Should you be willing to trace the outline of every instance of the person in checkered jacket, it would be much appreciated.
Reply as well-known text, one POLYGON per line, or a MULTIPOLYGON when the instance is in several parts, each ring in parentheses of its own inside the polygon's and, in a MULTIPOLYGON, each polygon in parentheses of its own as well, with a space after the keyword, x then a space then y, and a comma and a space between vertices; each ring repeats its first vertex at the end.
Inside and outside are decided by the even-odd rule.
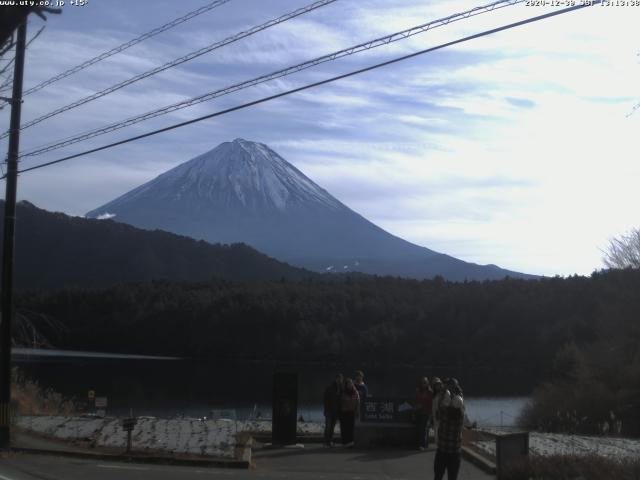
POLYGON ((446 389, 440 402, 439 407, 439 416, 440 420, 438 429, 437 444, 437 450, 434 462, 434 466, 435 480, 442 480, 446 471, 448 476, 448 480, 456 480, 460 466, 461 458, 462 435, 465 412, 462 390, 459 385, 456 379, 452 378, 446 382, 446 389))

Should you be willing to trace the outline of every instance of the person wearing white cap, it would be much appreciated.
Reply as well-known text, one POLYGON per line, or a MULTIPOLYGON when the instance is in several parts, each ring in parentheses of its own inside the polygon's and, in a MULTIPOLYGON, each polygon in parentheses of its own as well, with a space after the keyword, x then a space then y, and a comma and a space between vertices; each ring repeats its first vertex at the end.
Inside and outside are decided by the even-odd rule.
POLYGON ((444 391, 442 399, 439 405, 439 414, 440 422, 437 434, 437 450, 434 462, 434 468, 435 480, 442 480, 446 470, 448 476, 448 480, 456 480, 458 475, 461 459, 462 433, 464 418, 464 403, 462 391, 456 379, 448 379, 446 386, 448 388, 444 391))

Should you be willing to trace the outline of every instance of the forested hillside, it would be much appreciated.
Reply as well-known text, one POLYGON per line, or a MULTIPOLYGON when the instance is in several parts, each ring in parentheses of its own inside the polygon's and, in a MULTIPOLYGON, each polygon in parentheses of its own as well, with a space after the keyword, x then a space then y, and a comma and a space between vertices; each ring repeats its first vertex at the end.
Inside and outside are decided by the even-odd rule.
POLYGON ((498 376, 508 370, 520 370, 532 387, 551 373, 556 352, 569 343, 583 348, 603 341, 624 342, 625 348, 638 344, 637 320, 640 316, 640 272, 630 270, 597 273, 590 277, 555 278, 532 281, 509 279, 501 281, 454 283, 441 280, 418 281, 376 277, 272 282, 244 282, 216 281, 200 283, 182 283, 158 281, 100 289, 70 289, 22 292, 16 300, 18 311, 42 314, 63 324, 64 330, 44 332, 55 346, 65 348, 249 360, 274 359, 301 362, 330 362, 356 360, 361 364, 445 366, 480 369, 498 376))
MULTIPOLYGON (((263 254, 244 244, 216 245, 161 231, 148 231, 108 220, 87 219, 42 210, 27 202, 20 202, 17 207, 15 281, 18 288, 78 286, 106 286, 121 282, 157 279, 186 280, 208 280, 214 278, 225 278, 238 280, 255 279, 262 280, 286 278, 301 279, 313 274, 278 261, 263 254)), ((0 202, 0 216, 4 210, 4 202, 0 202)))

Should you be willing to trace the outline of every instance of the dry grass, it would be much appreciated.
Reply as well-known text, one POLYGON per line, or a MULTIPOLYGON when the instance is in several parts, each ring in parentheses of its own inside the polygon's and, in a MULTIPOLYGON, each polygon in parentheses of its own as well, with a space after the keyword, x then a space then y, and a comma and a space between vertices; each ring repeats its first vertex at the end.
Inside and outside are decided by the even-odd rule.
POLYGON ((12 402, 15 414, 24 415, 72 415, 76 413, 76 409, 72 400, 64 398, 61 394, 50 389, 44 389, 35 381, 24 377, 17 369, 14 369, 12 377, 12 402))
POLYGON ((500 477, 504 480, 640 480, 640 459, 632 459, 620 460, 598 456, 577 456, 558 455, 546 457, 533 456, 526 460, 513 465, 500 477))

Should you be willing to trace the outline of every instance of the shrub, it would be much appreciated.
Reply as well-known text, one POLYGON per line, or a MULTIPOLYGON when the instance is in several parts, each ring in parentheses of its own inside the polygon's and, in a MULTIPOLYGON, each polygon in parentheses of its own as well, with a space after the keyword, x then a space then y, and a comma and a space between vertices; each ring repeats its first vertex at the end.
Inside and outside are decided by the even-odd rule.
POLYGON ((15 409, 15 414, 24 415, 71 415, 75 413, 76 409, 73 401, 65 398, 59 393, 51 389, 44 389, 35 381, 27 378, 22 375, 18 369, 13 369, 12 374, 12 403, 15 409))
POLYGON ((551 381, 538 386, 533 393, 532 401, 526 406, 518 420, 519 425, 528 429, 550 432, 590 434, 622 434, 628 436, 639 436, 638 421, 640 414, 640 391, 638 387, 640 379, 640 362, 634 361, 635 355, 626 355, 619 346, 607 344, 589 347, 582 352, 570 343, 561 349, 554 360, 554 369, 551 381))
POLYGON ((531 456, 527 460, 513 464, 503 472, 502 479, 507 480, 632 480, 640 480, 640 459, 616 459, 598 456, 575 456, 557 455, 555 456, 531 456))

